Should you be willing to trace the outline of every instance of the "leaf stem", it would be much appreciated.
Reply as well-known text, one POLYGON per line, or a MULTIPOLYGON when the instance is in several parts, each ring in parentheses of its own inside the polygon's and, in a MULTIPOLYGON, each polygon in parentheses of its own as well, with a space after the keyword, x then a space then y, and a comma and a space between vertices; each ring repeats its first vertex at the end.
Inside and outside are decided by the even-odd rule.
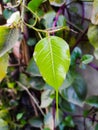
POLYGON ((55 32, 66 29, 67 30, 69 31, 70 29, 66 26, 61 27, 63 26, 59 27, 58 27, 53 30, 51 29, 53 28, 44 29, 46 30, 39 29, 33 26, 34 25, 27 24, 25 21, 24 24, 30 28, 31 28, 36 31, 44 33, 51 33, 55 32))
POLYGON ((56 89, 56 117, 57 121, 59 118, 59 114, 58 103, 59 103, 58 100, 58 89, 56 89))

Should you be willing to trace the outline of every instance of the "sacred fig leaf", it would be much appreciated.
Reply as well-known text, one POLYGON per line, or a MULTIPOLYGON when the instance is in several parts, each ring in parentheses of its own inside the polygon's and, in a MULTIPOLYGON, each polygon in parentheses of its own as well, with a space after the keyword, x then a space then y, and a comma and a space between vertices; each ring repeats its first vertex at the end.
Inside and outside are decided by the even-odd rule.
POLYGON ((36 46, 34 52, 34 59, 38 67, 41 74, 46 82, 56 90, 58 90, 58 89, 62 84, 66 76, 66 74, 69 68, 70 62, 70 56, 69 47, 67 43, 63 39, 56 36, 51 36, 47 37, 39 41, 36 46))
POLYGON ((0 57, 1 57, 7 52, 15 45, 16 41, 18 41, 19 35, 19 29, 17 28, 13 28, 11 29, 10 27, 6 26, 0 26, 0 57))
POLYGON ((38 67, 40 72, 43 77, 43 78, 46 82, 47 83, 51 86, 56 90, 56 103, 57 117, 58 119, 58 92, 59 88, 62 84, 66 76, 66 74, 69 68, 70 62, 70 56, 69 47, 67 43, 62 38, 55 36, 49 36, 45 38, 44 38, 38 42, 36 46, 35 45, 34 55, 34 59, 38 67))
POLYGON ((0 57, 0 83, 5 76, 6 76, 8 64, 8 55, 6 53, 4 56, 0 57))

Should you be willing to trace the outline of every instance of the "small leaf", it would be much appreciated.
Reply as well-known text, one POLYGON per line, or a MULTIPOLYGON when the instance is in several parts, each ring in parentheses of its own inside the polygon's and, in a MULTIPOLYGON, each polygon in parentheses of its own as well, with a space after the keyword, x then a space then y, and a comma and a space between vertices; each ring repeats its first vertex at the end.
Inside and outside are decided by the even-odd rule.
POLYGON ((41 106, 39 107, 43 108, 46 108, 47 107, 52 103, 53 99, 51 96, 51 95, 53 91, 52 91, 48 89, 49 90, 44 90, 46 91, 42 92, 41 97, 41 106))
POLYGON ((32 76, 29 80, 29 83, 31 87, 32 88, 36 90, 40 90, 39 91, 44 89, 44 84, 45 84, 42 78, 43 77, 33 77, 32 79, 32 76))
POLYGON ((22 118, 24 113, 18 113, 16 117, 17 119, 17 121, 21 119, 22 118))
POLYGON ((14 24, 18 24, 20 19, 20 13, 21 12, 17 11, 15 12, 11 15, 7 21, 8 26, 9 25, 14 24))
POLYGON ((76 108, 76 106, 75 105, 71 103, 66 100, 62 99, 61 103, 59 104, 60 106, 60 108, 64 113, 65 111, 70 112, 75 112, 76 108))
POLYGON ((56 6, 60 6, 66 1, 62 0, 49 0, 52 5, 56 6))
POLYGON ((5 76, 6 76, 8 64, 8 55, 6 53, 4 56, 0 57, 0 83, 5 76))
POLYGON ((88 64, 93 61, 93 56, 88 54, 84 55, 83 55, 81 59, 82 63, 84 64, 88 64))
POLYGON ((49 114, 45 115, 44 120, 44 127, 47 128, 51 128, 49 129, 53 130, 53 128, 54 124, 52 123, 54 123, 52 114, 51 113, 47 113, 49 114))
POLYGON ((98 109, 98 96, 94 96, 96 95, 92 96, 91 96, 87 98, 85 102, 91 106, 97 107, 98 109))
POLYGON ((27 68, 27 72, 28 72, 33 76, 41 76, 38 68, 35 61, 34 62, 34 58, 32 58, 29 63, 27 68))
POLYGON ((9 130, 7 122, 0 118, 0 130, 9 130))
POLYGON ((34 118, 29 119, 29 124, 34 127, 38 128, 42 127, 43 123, 41 118, 37 117, 32 117, 34 118))
POLYGON ((44 0, 31 0, 28 4, 28 6, 32 11, 36 11, 43 1, 44 0))
POLYGON ((46 28, 50 28, 53 27, 53 21, 56 15, 57 14, 53 11, 49 11, 49 12, 45 14, 43 18, 44 18, 45 22, 44 20, 44 25, 46 28))
POLYGON ((65 126, 74 127, 75 125, 71 116, 67 116, 64 121, 65 126))
MULTIPOLYGON (((46 28, 50 28, 53 27, 54 18, 56 17, 56 13, 53 11, 49 11, 49 12, 45 14, 43 18, 44 18, 45 22, 44 20, 44 25, 46 28)), ((60 26, 66 26, 66 20, 64 16, 63 15, 59 15, 57 23, 57 25, 55 26, 60 27, 58 26, 62 27, 60 26)))
POLYGON ((58 90, 58 89, 62 84, 66 76, 66 74, 69 68, 70 62, 70 54, 68 45, 63 39, 56 36, 49 36, 51 37, 47 37, 39 41, 36 46, 34 52, 34 59, 37 64, 41 74, 46 82, 56 90, 58 90))
POLYGON ((80 58, 82 54, 82 52, 80 48, 78 47, 74 47, 76 48, 72 51, 71 58, 71 65, 75 65, 76 63, 77 58, 80 58))
POLYGON ((13 11, 9 9, 6 8, 5 10, 4 8, 3 15, 5 18, 6 19, 8 19, 13 13, 13 11))

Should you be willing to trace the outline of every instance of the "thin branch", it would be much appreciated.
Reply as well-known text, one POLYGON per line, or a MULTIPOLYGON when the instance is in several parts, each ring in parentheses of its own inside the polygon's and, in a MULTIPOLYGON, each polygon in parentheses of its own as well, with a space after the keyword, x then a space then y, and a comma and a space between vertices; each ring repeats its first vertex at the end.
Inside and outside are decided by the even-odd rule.
POLYGON ((29 92, 28 88, 24 86, 24 85, 17 81, 16 83, 27 92, 30 97, 34 102, 40 111, 43 116, 45 116, 45 114, 40 107, 34 96, 29 92))
POLYGON ((71 53, 75 47, 81 42, 81 38, 82 40, 83 38, 87 32, 88 28, 86 29, 85 29, 83 33, 80 35, 75 44, 71 49, 71 53))
POLYGON ((21 7, 21 17, 22 21, 21 26, 21 32, 24 32, 24 26, 23 22, 25 18, 25 8, 26 7, 22 6, 26 4, 26 0, 23 0, 21 7))
POLYGON ((97 71, 98 71, 98 66, 97 66, 93 63, 89 63, 88 65, 97 71))
MULTIPOLYGON (((74 115, 71 117, 76 118, 84 118, 84 116, 82 115, 74 115)), ((90 116, 85 117, 89 119, 92 121, 94 121, 98 123, 98 120, 96 119, 94 119, 90 116)))

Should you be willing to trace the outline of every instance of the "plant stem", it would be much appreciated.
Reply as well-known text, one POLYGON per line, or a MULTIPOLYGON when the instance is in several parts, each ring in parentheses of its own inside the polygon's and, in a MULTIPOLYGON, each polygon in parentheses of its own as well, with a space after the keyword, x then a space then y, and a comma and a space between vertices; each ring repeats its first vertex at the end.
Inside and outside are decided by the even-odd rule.
POLYGON ((89 63, 88 65, 90 66, 97 71, 98 71, 98 66, 97 66, 93 63, 89 63))
MULTIPOLYGON (((82 115, 74 115, 71 117, 76 118, 84 118, 84 116, 82 115)), ((98 120, 97 119, 93 119, 93 118, 89 116, 85 117, 89 119, 92 121, 94 121, 98 123, 98 120)))
POLYGON ((40 111, 43 116, 45 116, 45 114, 40 107, 34 96, 29 92, 28 88, 24 86, 24 85, 17 81, 16 83, 27 92, 30 97, 34 102, 40 111))
POLYGON ((45 30, 39 29, 31 25, 24 22, 24 24, 30 28, 31 28, 36 31, 44 33, 47 33, 45 34, 50 33, 57 32, 58 31, 66 29, 64 30, 70 30, 67 26, 59 27, 55 28, 57 29, 52 30, 52 28, 46 29, 45 30))
POLYGON ((75 44, 71 49, 71 53, 75 47, 81 42, 81 38, 82 40, 83 38, 87 32, 88 28, 86 29, 85 29, 83 33, 80 35, 75 44))
MULTIPOLYGON (((24 26, 23 22, 25 17, 25 8, 23 7, 25 6, 21 6, 21 21, 22 19, 21 27, 21 31, 23 34, 24 30, 24 26)), ((26 0, 23 0, 22 3, 24 5, 26 4, 26 0)))
MULTIPOLYGON (((64 9, 65 4, 63 4, 59 9, 57 13, 56 14, 55 19, 54 17, 53 27, 53 31, 57 25, 58 20, 59 16, 62 12, 63 7, 64 9)), ((54 36, 54 31, 53 34, 54 36)))

